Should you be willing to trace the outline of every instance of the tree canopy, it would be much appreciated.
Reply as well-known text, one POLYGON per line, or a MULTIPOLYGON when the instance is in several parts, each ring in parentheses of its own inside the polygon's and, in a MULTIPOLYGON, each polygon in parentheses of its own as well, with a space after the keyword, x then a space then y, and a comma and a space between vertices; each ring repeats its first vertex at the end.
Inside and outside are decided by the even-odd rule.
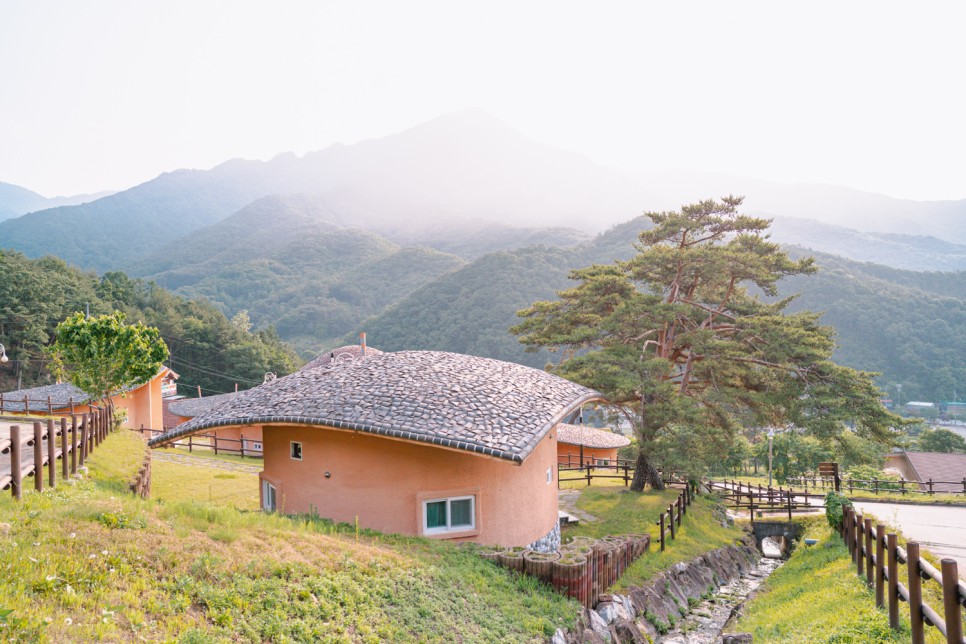
POLYGON ((923 452, 954 453, 966 453, 966 439, 958 434, 947 429, 940 428, 938 429, 925 429, 920 432, 914 444, 914 448, 923 452))
POLYGON ((140 323, 126 324, 124 313, 116 311, 110 314, 87 318, 83 313, 75 313, 57 326, 55 342, 49 348, 53 370, 58 376, 67 380, 94 398, 109 400, 112 394, 146 383, 158 373, 170 354, 157 329, 140 323))
POLYGON ((518 313, 524 320, 511 329, 529 349, 559 351, 562 361, 554 368, 559 374, 601 391, 636 432, 639 450, 633 488, 664 487, 655 467, 668 464, 685 473, 697 474, 727 454, 741 426, 796 426, 825 441, 838 438, 847 422, 858 435, 884 442, 893 442, 900 419, 882 408, 871 374, 836 365, 830 358, 835 346, 832 328, 819 324, 819 315, 806 311, 790 314, 786 310, 792 298, 774 300, 780 278, 815 272, 811 258, 793 261, 766 235, 770 221, 738 214, 743 198, 731 196, 684 206, 678 211, 647 214, 655 226, 640 233, 632 259, 571 271, 576 287, 558 292, 558 300, 538 302, 518 313))

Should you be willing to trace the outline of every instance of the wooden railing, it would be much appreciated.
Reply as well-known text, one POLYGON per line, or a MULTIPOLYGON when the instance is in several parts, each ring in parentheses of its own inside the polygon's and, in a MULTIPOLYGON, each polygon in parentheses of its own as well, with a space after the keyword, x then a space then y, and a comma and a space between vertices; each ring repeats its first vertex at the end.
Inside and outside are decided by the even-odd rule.
POLYGON ((562 459, 558 464, 558 488, 561 482, 585 481, 589 487, 594 478, 607 479, 621 479, 625 486, 629 485, 634 475, 634 461, 617 459, 611 461, 607 464, 595 465, 586 464, 582 465, 578 462, 575 466, 571 464, 564 465, 562 459), (580 473, 576 476, 568 476, 564 478, 564 473, 576 473, 580 473))
MULTIPOLYGON (((162 447, 186 447, 190 453, 196 450, 210 450, 216 455, 221 453, 238 455, 242 458, 254 458, 259 459, 263 458, 263 450, 250 447, 246 448, 244 443, 263 442, 260 440, 246 439, 242 433, 238 439, 217 436, 214 432, 210 434, 194 434, 167 444, 162 447), (237 447, 226 447, 225 445, 237 445, 237 447)), ((164 433, 165 430, 161 430, 142 427, 136 430, 149 439, 164 433)))
MULTIPOLYGON (((847 488, 849 494, 859 491, 871 492, 877 495, 881 493, 920 494, 966 494, 966 476, 960 481, 934 481, 931 477, 922 483, 902 479, 898 480, 878 479, 858 479, 848 478, 840 479, 841 490, 843 494, 847 488), (937 490, 937 486, 949 486, 937 490)), ((803 486, 807 491, 809 484, 815 489, 835 489, 834 479, 813 477, 795 477, 787 479, 788 483, 803 486)))
POLYGON ((75 400, 71 398, 65 403, 54 404, 50 395, 44 399, 21 397, 13 397, 0 393, 0 413, 23 414, 37 413, 50 415, 59 414, 73 414, 77 408, 88 408, 89 400, 75 400))
POLYGON ((844 506, 840 531, 855 564, 856 573, 875 589, 876 605, 881 608, 887 605, 890 627, 899 631, 899 601, 908 603, 913 644, 925 642, 925 625, 932 626, 945 636, 947 643, 963 644, 962 606, 966 606, 966 584, 959 580, 957 562, 950 558, 942 558, 940 571, 920 557, 920 543, 908 541, 905 549, 899 547, 897 533, 886 533, 885 525, 878 523, 874 528, 871 519, 855 512, 851 506, 844 506), (923 600, 922 582, 931 580, 940 585, 943 602, 943 617, 923 600), (907 565, 906 585, 900 582, 899 564, 907 565))
POLYGON ((657 524, 659 527, 659 540, 661 552, 665 551, 667 538, 672 541, 676 538, 677 532, 681 525, 682 518, 686 513, 692 502, 695 491, 690 483, 685 483, 683 489, 675 501, 668 505, 667 510, 662 513, 657 524))
POLYGON ((725 503, 730 506, 740 510, 748 510, 753 524, 756 512, 781 512, 786 513, 790 521, 794 513, 818 511, 820 506, 811 504, 809 499, 824 499, 824 495, 797 491, 791 489, 764 487, 760 485, 755 486, 734 480, 709 481, 705 484, 709 491, 717 491, 722 493, 725 503))
MULTIPOLYGON (((11 424, 8 435, 0 440, 0 454, 9 455, 9 465, 0 465, 0 490, 10 489, 14 499, 22 499, 22 484, 24 478, 33 476, 35 490, 44 491, 44 470, 46 466, 48 486, 55 487, 57 479, 57 460, 61 461, 61 476, 65 479, 76 474, 79 467, 83 467, 89 455, 106 437, 114 427, 112 412, 109 408, 90 406, 91 412, 80 414, 71 414, 32 422, 32 434, 25 442, 22 430, 28 428, 18 424, 11 424), (32 462, 24 465, 24 447, 32 448, 32 462)), ((25 418, 13 422, 29 421, 25 418)))

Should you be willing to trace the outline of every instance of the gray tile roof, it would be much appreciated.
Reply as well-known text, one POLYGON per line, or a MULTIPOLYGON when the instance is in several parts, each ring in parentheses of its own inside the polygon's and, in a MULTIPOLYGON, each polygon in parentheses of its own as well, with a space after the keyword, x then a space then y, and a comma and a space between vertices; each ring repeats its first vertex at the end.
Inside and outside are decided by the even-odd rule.
POLYGON ((348 429, 475 452, 521 463, 548 431, 589 400, 603 399, 598 392, 537 369, 497 360, 445 352, 411 351, 367 355, 366 360, 334 361, 328 365, 303 370, 243 392, 207 414, 201 415, 149 441, 153 447, 185 435, 213 428, 236 425, 290 423, 348 429))
POLYGON ((920 482, 925 484, 930 478, 934 481, 940 481, 944 483, 934 483, 933 490, 937 492, 963 492, 963 480, 966 480, 966 454, 923 452, 908 452, 903 452, 918 475, 920 482))
POLYGON ((241 392, 230 392, 232 393, 221 394, 197 398, 184 398, 172 401, 168 404, 168 408, 171 413, 186 418, 192 418, 210 412, 224 402, 233 398, 241 392))
MULTIPOLYGON (((305 370, 328 365, 334 361, 350 361, 362 357, 362 349, 360 345, 348 345, 322 352, 319 356, 304 365, 300 370, 305 370)), ((381 354, 383 352, 372 347, 366 347, 365 357, 381 354)))
POLYGON ((562 424, 557 427, 557 439, 559 443, 602 449, 620 448, 630 444, 630 440, 622 435, 609 431, 581 425, 562 424))
POLYGON ((79 388, 69 383, 59 383, 48 385, 17 390, 3 393, 3 411, 24 412, 24 397, 28 399, 26 411, 37 412, 44 412, 50 408, 61 409, 68 407, 72 400, 75 405, 84 404, 90 397, 79 388), (51 401, 48 407, 48 397, 51 401))

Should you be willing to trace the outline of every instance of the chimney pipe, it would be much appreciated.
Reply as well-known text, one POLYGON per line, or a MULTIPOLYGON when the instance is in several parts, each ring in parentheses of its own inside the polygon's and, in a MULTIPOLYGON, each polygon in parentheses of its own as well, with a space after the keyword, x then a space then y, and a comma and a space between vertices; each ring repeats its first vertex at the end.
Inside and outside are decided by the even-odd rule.
POLYGON ((363 358, 366 354, 366 335, 365 331, 360 333, 361 345, 361 355, 363 358))

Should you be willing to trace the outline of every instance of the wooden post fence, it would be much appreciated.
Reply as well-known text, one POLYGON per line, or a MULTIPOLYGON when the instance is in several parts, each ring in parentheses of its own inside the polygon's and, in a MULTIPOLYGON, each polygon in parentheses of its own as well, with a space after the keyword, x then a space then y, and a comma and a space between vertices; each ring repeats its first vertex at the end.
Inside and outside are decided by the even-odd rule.
POLYGON ((22 497, 22 491, 21 486, 22 482, 21 459, 21 439, 20 426, 11 426, 10 432, 11 448, 11 491, 14 498, 19 501, 22 497))
POLYGON ((966 605, 966 584, 959 580, 957 562, 949 558, 941 559, 941 572, 921 557, 920 543, 908 541, 905 549, 898 546, 898 536, 894 533, 885 534, 885 525, 878 523, 873 528, 871 519, 862 517, 849 506, 843 508, 843 518, 840 528, 842 536, 853 557, 857 575, 875 588, 875 600, 878 607, 887 606, 890 628, 900 630, 899 601, 908 603, 912 643, 917 644, 925 643, 925 626, 935 627, 946 639, 947 644, 963 644, 962 608, 966 605), (943 612, 942 616, 923 600, 923 582, 931 580, 939 584, 942 590, 943 612), (900 582, 899 564, 906 564, 905 584, 900 582))

